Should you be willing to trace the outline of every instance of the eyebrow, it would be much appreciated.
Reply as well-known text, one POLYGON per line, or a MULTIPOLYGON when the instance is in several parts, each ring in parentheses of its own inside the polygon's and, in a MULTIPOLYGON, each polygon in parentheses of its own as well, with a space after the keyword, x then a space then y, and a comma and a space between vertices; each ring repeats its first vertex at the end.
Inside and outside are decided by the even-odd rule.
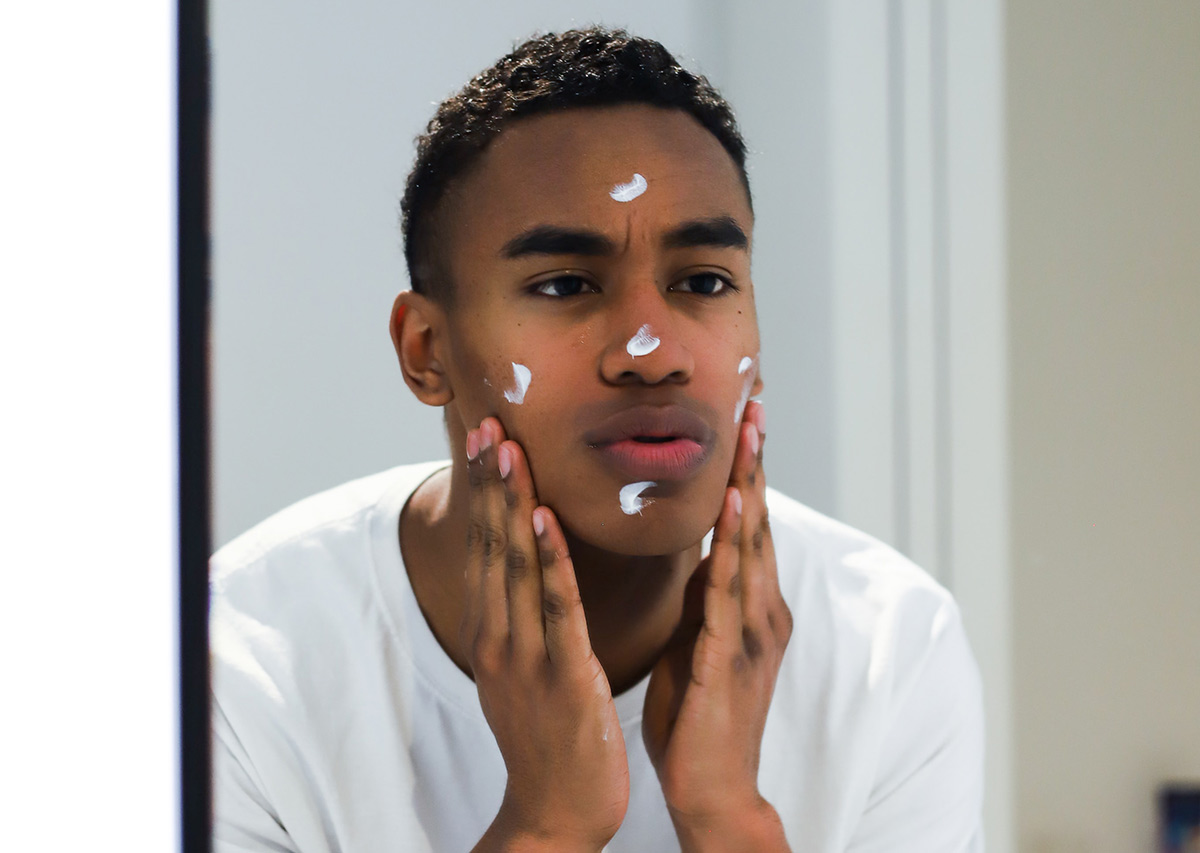
MULTIPOLYGON (((505 243, 500 254, 509 260, 529 255, 564 255, 601 256, 614 254, 617 248, 611 239, 596 231, 555 226, 541 225, 523 232, 505 243)), ((721 216, 684 222, 665 234, 662 240, 664 248, 673 249, 702 247, 748 249, 748 237, 732 216, 721 216)))
POLYGON ((713 247, 718 248, 732 248, 744 250, 748 248, 748 239, 745 233, 731 216, 722 216, 712 218, 687 221, 666 234, 663 240, 664 247, 671 248, 713 247))

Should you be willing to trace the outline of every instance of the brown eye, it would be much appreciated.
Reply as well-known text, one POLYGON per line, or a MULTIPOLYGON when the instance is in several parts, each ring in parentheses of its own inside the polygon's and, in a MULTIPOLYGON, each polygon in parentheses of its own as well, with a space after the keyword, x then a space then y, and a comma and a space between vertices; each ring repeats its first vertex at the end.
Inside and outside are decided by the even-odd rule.
POLYGON ((587 290, 594 290, 593 286, 582 277, 571 275, 565 275, 544 281, 536 285, 533 290, 538 294, 554 297, 567 297, 579 295, 587 290))
POLYGON ((683 291, 699 295, 714 296, 724 295, 734 289, 731 283, 725 278, 715 273, 698 273, 683 280, 677 288, 683 291))

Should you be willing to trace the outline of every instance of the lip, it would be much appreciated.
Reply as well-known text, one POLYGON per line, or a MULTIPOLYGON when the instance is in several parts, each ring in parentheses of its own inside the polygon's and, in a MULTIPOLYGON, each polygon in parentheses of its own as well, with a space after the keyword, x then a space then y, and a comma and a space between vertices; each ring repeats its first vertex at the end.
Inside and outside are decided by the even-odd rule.
POLYGON ((660 443, 644 443, 629 439, 596 446, 607 463, 634 481, 646 480, 655 481, 682 479, 694 472, 703 462, 708 454, 705 447, 689 439, 677 439, 660 443))
POLYGON ((676 480, 685 478, 695 472, 707 458, 713 443, 714 431, 703 418, 686 408, 678 405, 660 406, 641 405, 623 409, 603 419, 583 436, 585 443, 598 452, 606 464, 631 480, 676 480), (638 437, 664 439, 655 442, 637 441, 638 437))

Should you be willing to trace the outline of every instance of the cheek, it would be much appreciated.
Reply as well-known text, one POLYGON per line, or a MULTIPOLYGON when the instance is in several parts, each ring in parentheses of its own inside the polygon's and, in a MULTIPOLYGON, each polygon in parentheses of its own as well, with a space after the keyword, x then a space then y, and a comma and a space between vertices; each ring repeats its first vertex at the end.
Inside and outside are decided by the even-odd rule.
POLYGON ((487 365, 482 383, 484 406, 499 417, 510 437, 526 446, 527 451, 541 444, 542 435, 555 428, 561 417, 561 408, 570 399, 565 394, 571 383, 562 376, 562 368, 553 359, 537 358, 515 352, 508 361, 494 360, 487 365))

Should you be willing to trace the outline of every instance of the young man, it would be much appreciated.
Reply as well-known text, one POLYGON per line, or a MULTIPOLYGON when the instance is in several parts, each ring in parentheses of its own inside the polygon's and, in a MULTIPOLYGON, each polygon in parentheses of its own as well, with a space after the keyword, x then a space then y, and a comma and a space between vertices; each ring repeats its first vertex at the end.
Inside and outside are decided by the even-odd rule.
POLYGON ((413 290, 397 297, 390 328, 405 380, 420 401, 444 408, 453 460, 398 468, 312 497, 263 523, 214 557, 212 606, 217 850, 281 851, 865 851, 924 853, 980 850, 982 727, 978 678, 952 598, 926 575, 888 547, 766 488, 763 470, 765 423, 758 366, 759 342, 749 264, 753 218, 742 140, 726 102, 654 42, 593 28, 528 41, 442 105, 420 144, 402 208, 413 290))

